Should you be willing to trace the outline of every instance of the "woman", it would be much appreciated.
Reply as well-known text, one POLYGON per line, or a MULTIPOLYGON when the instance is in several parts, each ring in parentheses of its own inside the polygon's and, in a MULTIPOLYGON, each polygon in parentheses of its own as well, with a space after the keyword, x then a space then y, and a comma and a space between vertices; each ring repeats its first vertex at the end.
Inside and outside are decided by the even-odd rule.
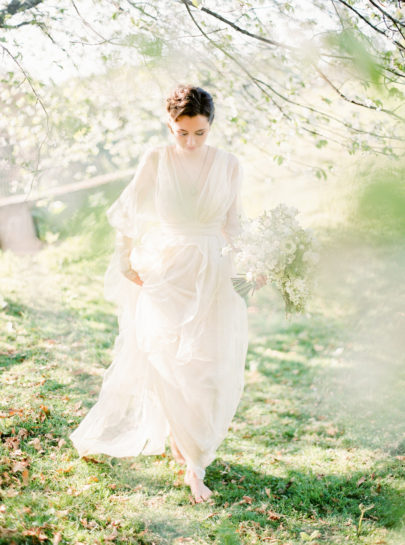
POLYGON ((232 256, 220 252, 241 230, 240 193, 242 172, 239 162, 232 153, 205 144, 215 115, 212 96, 202 88, 189 86, 178 86, 167 100, 168 126, 176 143, 148 149, 141 160, 134 178, 107 212, 108 221, 116 230, 115 251, 105 275, 105 297, 118 305, 119 332, 114 347, 114 360, 106 372, 98 401, 70 437, 81 456, 100 452, 119 457, 164 453, 166 439, 169 435, 172 452, 177 462, 186 464, 185 483, 189 485, 197 503, 208 499, 212 492, 204 483, 205 469, 214 459, 216 451, 226 434, 241 397, 248 338, 246 303, 233 288, 231 277, 234 272, 232 256))

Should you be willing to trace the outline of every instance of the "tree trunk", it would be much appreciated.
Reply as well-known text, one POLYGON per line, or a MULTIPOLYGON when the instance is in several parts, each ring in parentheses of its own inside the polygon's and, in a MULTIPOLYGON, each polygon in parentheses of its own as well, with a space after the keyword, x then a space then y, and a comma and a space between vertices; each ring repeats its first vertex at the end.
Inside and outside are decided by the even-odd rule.
POLYGON ((18 203, 0 207, 0 246, 3 251, 10 250, 17 254, 35 253, 41 249, 43 244, 36 236, 35 228, 28 203, 18 203))

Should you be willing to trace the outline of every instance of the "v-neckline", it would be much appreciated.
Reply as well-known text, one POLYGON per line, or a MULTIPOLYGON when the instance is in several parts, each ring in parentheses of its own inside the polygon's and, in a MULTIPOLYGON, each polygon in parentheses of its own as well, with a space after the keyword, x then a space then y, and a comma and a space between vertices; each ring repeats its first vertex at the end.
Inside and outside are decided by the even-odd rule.
MULTIPOLYGON (((216 164, 219 153, 219 148, 208 146, 210 148, 214 150, 213 155, 212 161, 205 178, 201 186, 194 194, 198 196, 198 201, 206 188, 209 179, 214 166, 216 164)), ((165 145, 164 149, 166 156, 166 158, 170 160, 172 170, 173 170, 174 174, 176 170, 173 163, 173 156, 169 152, 173 145, 165 145)), ((176 186, 179 182, 178 177, 176 180, 176 186)))

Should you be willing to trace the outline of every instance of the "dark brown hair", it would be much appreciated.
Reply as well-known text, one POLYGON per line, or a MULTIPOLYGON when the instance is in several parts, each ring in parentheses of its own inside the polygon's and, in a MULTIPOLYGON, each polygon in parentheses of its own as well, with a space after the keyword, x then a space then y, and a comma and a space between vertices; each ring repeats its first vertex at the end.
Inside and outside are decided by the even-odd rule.
POLYGON ((199 87, 181 84, 176 87, 172 93, 166 100, 166 109, 170 116, 176 121, 180 116, 184 115, 192 117, 198 115, 205 115, 211 125, 215 115, 215 109, 212 96, 206 91, 199 87))

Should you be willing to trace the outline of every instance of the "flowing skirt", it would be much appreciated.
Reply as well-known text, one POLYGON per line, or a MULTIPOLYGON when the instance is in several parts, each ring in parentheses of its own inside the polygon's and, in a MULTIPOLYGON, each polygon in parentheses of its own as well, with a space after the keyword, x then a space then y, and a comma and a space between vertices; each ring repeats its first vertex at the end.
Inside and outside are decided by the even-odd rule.
POLYGON ((80 455, 103 453, 118 457, 157 454, 164 453, 167 435, 171 432, 188 465, 200 478, 204 478, 206 467, 214 460, 216 451, 226 434, 243 392, 245 361, 248 343, 248 331, 246 303, 234 290, 231 279, 232 263, 230 256, 220 254, 225 241, 221 233, 186 235, 168 229, 164 237, 151 234, 142 245, 132 250, 131 261, 145 283, 140 287, 126 279, 119 271, 118 255, 114 254, 105 275, 105 297, 118 305, 119 334, 115 341, 113 362, 105 373, 98 400, 70 437, 80 455))

